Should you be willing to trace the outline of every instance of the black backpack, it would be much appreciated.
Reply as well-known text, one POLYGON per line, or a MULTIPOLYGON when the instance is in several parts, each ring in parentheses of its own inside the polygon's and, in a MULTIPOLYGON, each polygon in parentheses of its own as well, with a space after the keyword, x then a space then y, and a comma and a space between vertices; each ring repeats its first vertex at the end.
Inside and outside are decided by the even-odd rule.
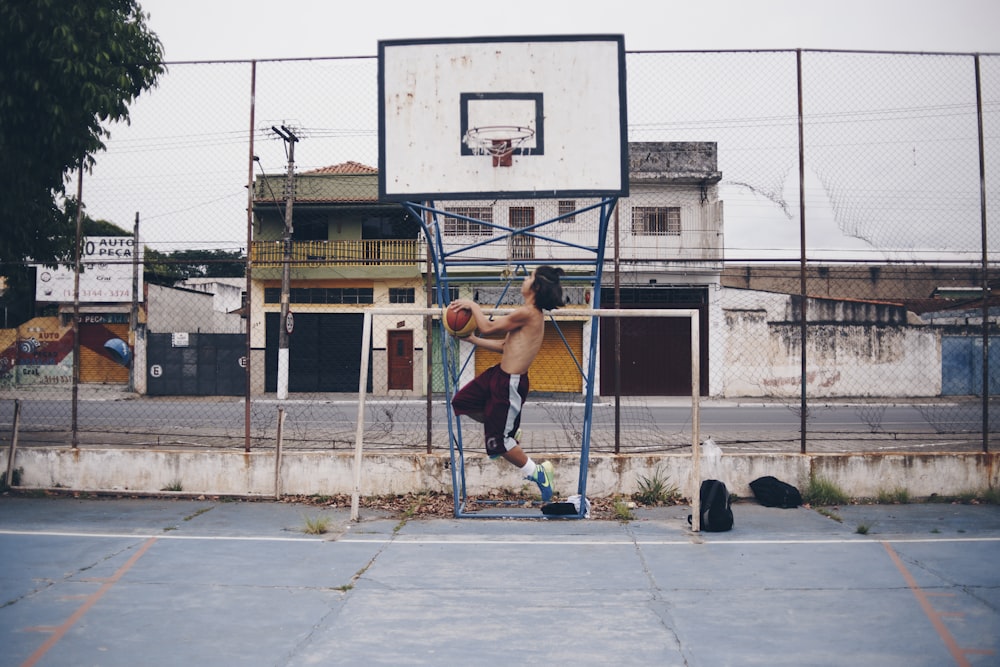
POLYGON ((755 497, 760 504, 768 507, 795 508, 802 504, 802 496, 797 488, 772 476, 765 476, 752 481, 749 485, 755 497))
MULTIPOLYGON (((731 508, 730 495, 724 483, 718 480, 703 480, 700 489, 700 513, 701 517, 700 530, 708 532, 721 532, 731 530, 734 523, 734 517, 731 508)), ((688 515, 688 523, 692 525, 692 516, 688 515)))

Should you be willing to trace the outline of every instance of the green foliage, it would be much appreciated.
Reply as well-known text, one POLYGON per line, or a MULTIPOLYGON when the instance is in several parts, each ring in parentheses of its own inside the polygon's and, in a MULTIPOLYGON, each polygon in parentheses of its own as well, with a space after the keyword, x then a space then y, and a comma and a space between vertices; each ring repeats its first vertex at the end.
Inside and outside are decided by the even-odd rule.
POLYGON ((149 30, 137 0, 22 0, 0 3, 0 139, 0 181, 4 186, 4 196, 0 198, 0 220, 4 220, 4 233, 0 239, 0 265, 15 264, 31 259, 45 263, 71 257, 75 230, 75 216, 59 202, 65 191, 66 177, 81 168, 93 168, 95 154, 104 149, 104 141, 110 134, 107 124, 129 120, 128 105, 157 82, 164 69, 162 62, 163 48, 157 36, 149 30))
POLYGON ((615 519, 622 523, 626 523, 632 520, 634 517, 628 503, 620 497, 616 496, 613 500, 612 509, 612 513, 615 519))
POLYGON ((876 500, 877 504, 906 504, 910 502, 910 496, 908 490, 902 487, 889 490, 880 489, 877 493, 876 500))
POLYGON ((657 506, 676 503, 680 495, 676 486, 671 484, 663 477, 661 468, 657 466, 651 477, 641 476, 638 481, 639 490, 633 494, 633 500, 644 505, 657 506))
POLYGON ((163 253, 147 247, 144 251, 144 280, 149 283, 170 286, 179 281, 189 278, 214 277, 243 277, 245 273, 246 259, 244 253, 237 251, 211 250, 187 250, 170 253, 163 253))
POLYGON ((0 491, 6 491, 12 486, 20 486, 23 473, 23 467, 13 468, 11 472, 11 482, 8 483, 6 471, 0 472, 0 491))
MULTIPOLYGON (((0 303, 6 321, 0 321, 0 328, 13 328, 40 314, 35 311, 36 267, 20 262, 5 264, 0 261, 0 275, 6 278, 7 288, 0 297, 0 303)), ((131 236, 132 232, 126 230, 111 222, 104 220, 96 220, 84 214, 81 221, 81 236, 131 236)), ((71 244, 75 237, 77 206, 76 199, 68 198, 64 204, 65 212, 72 225, 72 236, 67 239, 71 244)), ((74 254, 71 247, 64 259, 72 263, 74 254)), ((54 261, 49 265, 54 267, 54 261)))
POLYGON ((1000 504, 1000 489, 990 488, 981 494, 981 499, 984 503, 997 505, 1000 504))
POLYGON ((812 477, 803 496, 804 501, 812 505, 820 506, 839 505, 848 503, 850 499, 845 492, 834 483, 826 479, 822 478, 812 477))

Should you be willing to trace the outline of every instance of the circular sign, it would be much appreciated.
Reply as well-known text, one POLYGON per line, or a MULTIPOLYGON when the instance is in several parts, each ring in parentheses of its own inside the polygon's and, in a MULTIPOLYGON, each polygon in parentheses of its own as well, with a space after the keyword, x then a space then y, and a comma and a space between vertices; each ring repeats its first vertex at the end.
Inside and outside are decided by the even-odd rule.
POLYGON ((285 327, 286 331, 289 335, 292 334, 294 327, 294 318, 293 314, 290 310, 286 313, 285 320, 285 327))
POLYGON ((244 354, 244 356, 242 356, 238 359, 238 363, 241 368, 246 368, 247 366, 247 358, 244 354))
POLYGON ((150 375, 155 378, 161 377, 163 372, 162 366, 155 364, 150 367, 150 375))

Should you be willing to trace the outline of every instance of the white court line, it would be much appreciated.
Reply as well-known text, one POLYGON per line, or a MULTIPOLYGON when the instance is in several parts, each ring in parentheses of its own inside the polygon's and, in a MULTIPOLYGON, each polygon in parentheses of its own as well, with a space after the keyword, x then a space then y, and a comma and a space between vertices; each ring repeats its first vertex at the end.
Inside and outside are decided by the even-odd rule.
POLYGON ((689 538, 682 538, 674 540, 630 540, 618 538, 611 540, 595 539, 591 540, 525 539, 521 538, 505 539, 421 538, 416 536, 400 536, 376 538, 345 538, 249 536, 216 536, 172 535, 168 533, 91 533, 67 531, 0 530, 0 535, 63 537, 135 539, 231 541, 290 542, 317 543, 379 544, 390 542, 394 545, 424 545, 523 546, 528 545, 551 546, 671 546, 695 545, 699 546, 794 545, 827 545, 831 544, 878 545, 885 542, 896 543, 939 543, 1000 542, 1000 537, 979 537, 901 538, 865 539, 853 538, 726 540, 695 541, 689 538))
MULTIPOLYGON (((513 546, 535 544, 539 545, 608 546, 680 546, 691 545, 702 546, 749 545, 840 544, 863 545, 879 545, 884 542, 899 543, 919 543, 1000 542, 1000 537, 964 538, 924 538, 852 539, 791 539, 751 540, 697 541, 690 539, 662 540, 625 540, 621 539, 609 540, 584 540, 516 539, 508 540, 426 539, 396 536, 392 544, 406 544, 423 545, 432 544, 513 546)), ((355 543, 380 542, 362 538, 349 538, 335 541, 355 543)))
POLYGON ((314 542, 319 543, 333 541, 329 539, 302 537, 239 536, 212 536, 172 535, 168 533, 92 533, 65 531, 50 531, 8 530, 0 529, 0 535, 65 537, 128 539, 146 539, 155 538, 159 540, 258 541, 289 542, 314 542))

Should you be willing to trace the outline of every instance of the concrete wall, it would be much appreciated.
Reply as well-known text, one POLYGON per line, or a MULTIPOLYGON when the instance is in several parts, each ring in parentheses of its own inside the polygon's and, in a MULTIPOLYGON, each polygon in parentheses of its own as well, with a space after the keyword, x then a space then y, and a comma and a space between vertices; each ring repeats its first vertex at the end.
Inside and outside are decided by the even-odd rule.
MULTIPOLYGON (((807 390, 811 397, 879 396, 884 397, 917 397, 938 396, 941 392, 941 332, 933 327, 908 325, 903 309, 895 305, 809 299, 807 345, 807 390)), ((797 397, 801 391, 801 316, 797 298, 782 294, 723 288, 713 298, 711 320, 712 395, 724 397, 797 397)))
MULTIPOLYGON (((17 451, 14 469, 20 469, 20 487, 31 489, 58 489, 96 492, 157 493, 179 485, 183 493, 244 496, 275 496, 276 485, 275 456, 274 451, 192 450, 106 448, 30 447, 17 451)), ((896 454, 723 454, 716 465, 702 465, 702 478, 721 478, 733 492, 744 498, 753 497, 748 482, 769 474, 804 489, 812 475, 831 481, 850 496, 864 498, 904 488, 913 499, 982 492, 1000 485, 1000 453, 896 454)), ((592 498, 635 494, 643 479, 663 478, 690 498, 691 456, 683 454, 657 455, 600 455, 591 457, 587 493, 592 498)), ((407 453, 374 453, 363 456, 361 496, 451 491, 450 455, 407 453)), ((354 452, 294 452, 283 454, 280 481, 283 495, 324 495, 351 494, 354 489, 354 452)), ((495 490, 531 490, 511 466, 478 456, 466 456, 466 480, 471 496, 495 490)), ((556 466, 556 490, 561 496, 576 493, 578 458, 549 456, 556 466)), ((0 470, 6 470, 8 451, 0 453, 0 470)))

